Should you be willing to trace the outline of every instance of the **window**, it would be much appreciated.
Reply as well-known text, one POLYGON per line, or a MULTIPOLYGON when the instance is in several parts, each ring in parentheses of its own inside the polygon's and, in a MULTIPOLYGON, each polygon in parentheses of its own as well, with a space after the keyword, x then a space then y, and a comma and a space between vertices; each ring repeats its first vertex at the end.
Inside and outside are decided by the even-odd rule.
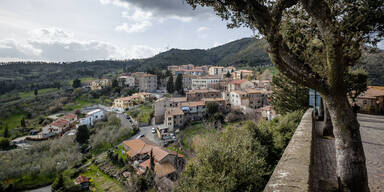
POLYGON ((169 121, 173 118, 170 117, 168 117, 168 121, 169 121))
POLYGON ((363 104, 367 104, 367 100, 363 100, 363 104))

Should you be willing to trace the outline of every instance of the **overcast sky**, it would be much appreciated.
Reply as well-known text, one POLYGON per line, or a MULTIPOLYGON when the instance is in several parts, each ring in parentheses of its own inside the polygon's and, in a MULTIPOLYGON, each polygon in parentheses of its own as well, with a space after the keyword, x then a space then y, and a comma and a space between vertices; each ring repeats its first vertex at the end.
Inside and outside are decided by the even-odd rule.
POLYGON ((194 10, 183 0, 0 0, 0 61, 29 60, 60 61, 94 60, 101 59, 125 59, 150 57, 169 48, 189 49, 194 48, 210 48, 234 40, 252 36, 252 31, 246 28, 234 29, 227 29, 225 23, 208 8, 199 8, 194 10))
MULTIPOLYGON (((55 61, 69 61, 107 59, 119 59, 146 58, 171 48, 189 49, 196 48, 206 49, 245 37, 251 37, 253 33, 248 28, 226 29, 226 21, 222 21, 210 8, 198 8, 194 10, 183 0, 0 0, 0 61, 32 60, 55 61)), ((380 48, 384 47, 382 42, 380 48)))

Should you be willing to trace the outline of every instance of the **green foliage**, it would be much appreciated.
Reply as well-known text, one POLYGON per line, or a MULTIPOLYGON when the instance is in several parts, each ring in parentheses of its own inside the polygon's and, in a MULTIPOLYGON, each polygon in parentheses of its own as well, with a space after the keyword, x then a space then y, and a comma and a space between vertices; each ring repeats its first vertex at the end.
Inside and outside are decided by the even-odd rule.
POLYGON ((167 84, 166 88, 168 93, 172 94, 174 91, 174 85, 173 76, 171 76, 173 75, 169 76, 167 83, 167 84))
POLYGON ((79 149, 72 137, 63 137, 53 140, 43 141, 33 145, 27 150, 14 150, 6 151, 4 155, 0 155, 0 181, 4 181, 6 180, 16 188, 15 190, 20 190, 33 187, 44 186, 52 183, 56 176, 56 173, 64 170, 80 162, 83 154, 79 153, 79 149))
POLYGON ((76 134, 76 140, 80 145, 88 143, 88 140, 90 136, 89 130, 86 125, 82 125, 78 127, 76 134))
POLYGON ((196 157, 188 162, 186 168, 177 184, 176 191, 262 191, 275 167, 299 122, 303 113, 299 111, 276 118, 270 122, 262 121, 256 124, 250 121, 244 122, 242 126, 228 126, 221 132, 214 134, 208 134, 202 137, 204 138, 197 149, 196 157))
POLYGON ((179 95, 184 95, 183 82, 182 83, 183 78, 182 74, 178 74, 175 82, 175 90, 177 91, 179 95))
POLYGON ((25 118, 23 117, 21 121, 20 122, 21 127, 25 128, 26 126, 25 118))
POLYGON ((51 186, 51 187, 53 191, 57 191, 63 187, 64 185, 64 183, 63 174, 59 174, 59 175, 55 180, 51 186))
POLYGON ((208 117, 210 117, 219 111, 219 104, 215 102, 211 102, 207 104, 206 109, 206 113, 208 117))
POLYGON ((5 150, 7 150, 10 146, 10 140, 8 138, 4 137, 0 137, 0 149, 5 150))
POLYGON ((139 122, 146 123, 150 123, 150 121, 153 116, 154 110, 152 107, 152 103, 150 102, 138 106, 137 108, 129 110, 127 113, 129 115, 134 118, 139 122))
POLYGON ((271 96, 271 102, 273 107, 278 113, 283 114, 290 112, 298 110, 303 110, 308 108, 309 96, 309 89, 305 87, 299 85, 291 80, 281 73, 276 74, 278 75, 273 76, 272 81, 272 90, 273 92, 271 96))
POLYGON ((6 122, 3 134, 3 136, 6 138, 10 137, 9 136, 8 124, 6 122))
POLYGON ((230 78, 231 76, 230 72, 228 71, 225 76, 225 77, 230 78))
POLYGON ((75 79, 72 84, 72 87, 76 89, 77 88, 81 87, 81 80, 79 79, 75 79))
POLYGON ((347 93, 350 98, 354 101, 359 95, 367 90, 368 76, 368 74, 366 70, 362 68, 356 68, 358 69, 350 70, 349 71, 347 75, 345 75, 345 83, 347 86, 347 93))

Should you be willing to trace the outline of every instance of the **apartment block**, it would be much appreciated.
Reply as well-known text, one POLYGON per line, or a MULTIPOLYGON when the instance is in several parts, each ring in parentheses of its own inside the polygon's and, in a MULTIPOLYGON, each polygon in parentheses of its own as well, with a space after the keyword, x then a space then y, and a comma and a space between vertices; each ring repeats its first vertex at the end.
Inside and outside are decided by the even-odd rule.
POLYGON ((208 86, 211 84, 218 83, 221 79, 221 77, 219 76, 203 76, 192 79, 192 89, 208 89, 208 86))
POLYGON ((137 73, 133 73, 132 76, 135 77, 135 86, 137 86, 138 87, 140 91, 150 92, 154 92, 157 88, 157 76, 155 75, 142 72, 135 72, 137 73))

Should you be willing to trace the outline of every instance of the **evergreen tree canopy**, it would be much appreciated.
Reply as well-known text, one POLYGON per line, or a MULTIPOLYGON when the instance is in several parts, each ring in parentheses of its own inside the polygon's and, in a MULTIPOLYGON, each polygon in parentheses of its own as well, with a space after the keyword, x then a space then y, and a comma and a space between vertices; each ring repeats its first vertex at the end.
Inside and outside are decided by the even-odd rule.
POLYGON ((77 88, 81 87, 81 80, 79 79, 75 79, 72 84, 72 85, 73 88, 77 88))
POLYGON ((81 125, 83 126, 79 126, 77 130, 76 136, 76 140, 79 144, 83 144, 87 143, 90 136, 89 130, 86 125, 81 125))
POLYGON ((273 76, 272 83, 272 88, 271 103, 274 109, 280 114, 284 114, 288 112, 292 112, 298 110, 304 110, 308 108, 309 100, 309 89, 305 87, 299 85, 282 74, 278 73, 277 75, 273 76))
POLYGON ((174 91, 174 87, 173 76, 171 76, 173 75, 169 76, 166 89, 167 89, 167 92, 172 94, 174 91))

